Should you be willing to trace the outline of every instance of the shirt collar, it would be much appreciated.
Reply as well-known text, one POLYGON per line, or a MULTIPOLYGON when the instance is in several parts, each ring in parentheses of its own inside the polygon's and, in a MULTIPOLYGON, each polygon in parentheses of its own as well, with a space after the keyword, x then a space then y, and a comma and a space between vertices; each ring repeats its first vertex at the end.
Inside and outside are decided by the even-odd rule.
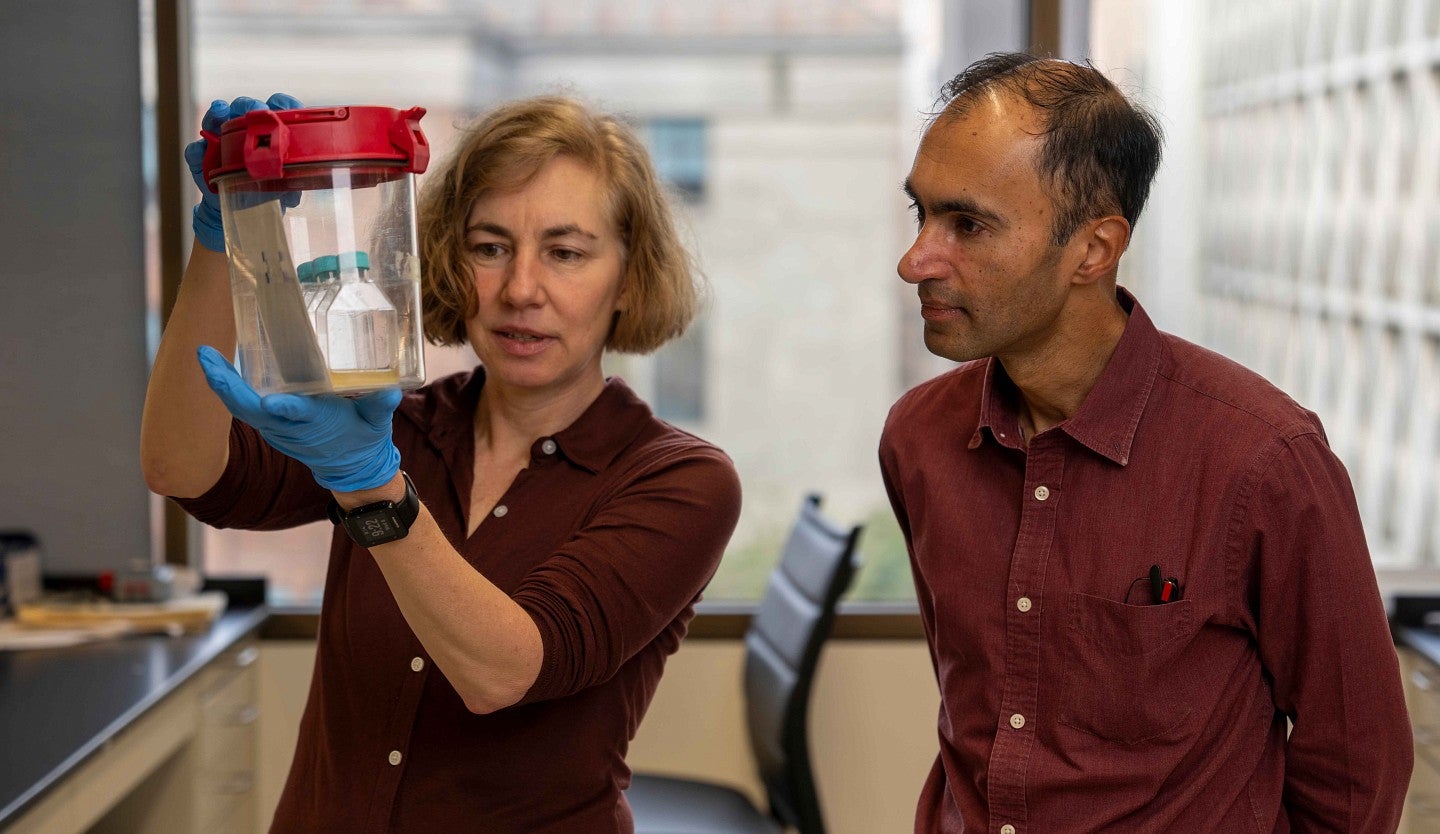
POLYGON ((600 471, 610 464, 654 418, 651 410, 619 376, 608 378, 601 393, 573 423, 553 436, 561 452, 571 461, 593 473, 600 471))
MULTIPOLYGON (((1065 433, 1094 452, 1120 465, 1127 465, 1135 434, 1154 385, 1161 357, 1161 335, 1134 296, 1123 288, 1117 288, 1117 298, 1129 314, 1124 332, 1103 372, 1075 415, 1059 426, 1065 433)), ((996 442, 1010 448, 1019 448, 1018 393, 997 358, 986 359, 987 366, 981 401, 980 422, 968 446, 976 449, 982 442, 982 429, 989 429, 996 442)))
MULTIPOLYGON (((568 460, 592 473, 600 471, 610 464, 653 418, 650 408, 618 377, 610 377, 600 394, 572 424, 548 438, 538 438, 534 444, 537 451, 546 439, 554 440, 558 452, 568 460)), ((401 407, 423 431, 427 432, 439 448, 450 448, 459 440, 473 434, 475 410, 487 376, 482 365, 451 380, 443 380, 429 391, 416 392, 414 401, 401 407)))

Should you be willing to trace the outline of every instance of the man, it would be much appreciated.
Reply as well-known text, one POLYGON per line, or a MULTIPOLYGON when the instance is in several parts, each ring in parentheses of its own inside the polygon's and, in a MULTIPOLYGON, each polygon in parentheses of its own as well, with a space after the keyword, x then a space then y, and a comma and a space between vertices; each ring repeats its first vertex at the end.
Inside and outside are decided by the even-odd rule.
POLYGON ((1156 123, 1091 67, 1004 53, 975 63, 945 87, 943 108, 926 130, 907 182, 920 230, 897 269, 918 291, 927 349, 963 365, 909 391, 891 410, 879 449, 884 479, 910 551, 920 609, 942 695, 938 757, 919 799, 916 832, 1394 832, 1412 765, 1412 743, 1396 659, 1350 483, 1315 417, 1251 371, 1155 328, 1135 298, 1116 286, 1116 271, 1160 160, 1156 123))

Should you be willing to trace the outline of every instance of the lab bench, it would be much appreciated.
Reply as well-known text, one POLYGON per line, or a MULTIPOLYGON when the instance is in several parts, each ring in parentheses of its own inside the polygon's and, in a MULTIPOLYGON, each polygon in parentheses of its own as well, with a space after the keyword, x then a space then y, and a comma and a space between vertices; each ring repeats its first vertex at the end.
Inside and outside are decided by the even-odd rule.
POLYGON ((0 735, 7 752, 0 760, 0 830, 7 834, 128 831, 254 832, 257 810, 254 792, 256 749, 258 628, 269 614, 263 605, 230 608, 205 632, 197 635, 132 637, 59 649, 0 653, 0 735))

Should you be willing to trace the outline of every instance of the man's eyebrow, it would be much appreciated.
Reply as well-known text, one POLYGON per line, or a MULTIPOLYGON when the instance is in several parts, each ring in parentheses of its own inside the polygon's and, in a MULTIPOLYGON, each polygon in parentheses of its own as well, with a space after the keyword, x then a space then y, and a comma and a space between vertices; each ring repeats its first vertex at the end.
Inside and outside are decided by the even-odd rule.
POLYGON ((969 198, 953 198, 939 201, 931 206, 930 214, 936 217, 949 214, 962 214, 986 221, 998 227, 1008 226, 1007 222, 998 214, 981 206, 969 198))
POLYGON ((997 213, 981 206, 969 198, 953 198, 941 200, 927 207, 920 200, 910 180, 906 179, 902 184, 902 191, 925 213, 934 216, 950 214, 965 214, 1001 227, 1008 226, 1007 222, 997 213))

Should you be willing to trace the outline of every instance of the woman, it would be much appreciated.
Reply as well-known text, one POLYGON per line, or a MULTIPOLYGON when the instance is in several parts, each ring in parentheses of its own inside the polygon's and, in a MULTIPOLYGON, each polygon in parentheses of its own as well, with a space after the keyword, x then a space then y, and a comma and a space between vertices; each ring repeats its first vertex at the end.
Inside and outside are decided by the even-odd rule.
MULTIPOLYGON (((197 241, 149 383, 142 435, 142 459, 149 488, 174 497, 196 518, 216 526, 275 530, 324 518, 333 498, 336 518, 374 502, 393 502, 402 538, 364 548, 337 526, 330 554, 313 682, 292 767, 272 825, 275 831, 623 832, 633 827, 621 792, 630 778, 623 756, 737 521, 740 497, 734 466, 720 450, 655 418, 622 381, 601 374, 603 351, 649 352, 683 331, 693 313, 697 291, 647 155, 624 123, 558 97, 502 105, 468 131, 450 162, 430 175, 420 213, 426 336, 441 344, 469 343, 482 365, 402 396, 395 390, 358 398, 255 395, 224 359, 236 346, 219 215, 197 206, 197 241)), ((239 100, 212 106, 208 127, 262 103, 239 100)), ((271 97, 270 107, 296 106, 289 97, 271 97)))

